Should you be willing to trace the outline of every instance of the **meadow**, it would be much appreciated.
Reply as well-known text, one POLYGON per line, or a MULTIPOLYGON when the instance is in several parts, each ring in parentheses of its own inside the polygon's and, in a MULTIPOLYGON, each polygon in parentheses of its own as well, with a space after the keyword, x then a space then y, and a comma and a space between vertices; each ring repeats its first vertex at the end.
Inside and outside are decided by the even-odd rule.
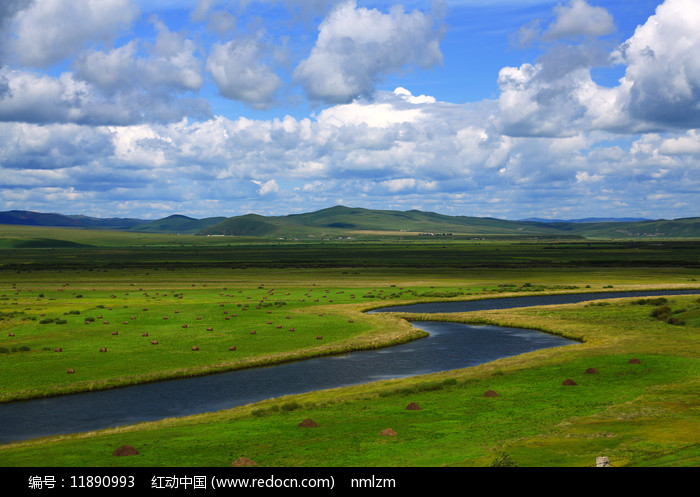
POLYGON ((363 314, 366 309, 399 303, 454 300, 528 294, 614 290, 700 288, 697 245, 689 242, 453 241, 403 241, 392 237, 372 242, 265 243, 241 239, 134 234, 101 236, 89 231, 59 230, 33 237, 31 250, 18 241, 17 232, 5 231, 2 240, 3 268, 0 272, 0 402, 63 394, 197 375, 384 346, 419 339, 425 334, 409 325, 410 320, 448 320, 536 329, 582 340, 578 345, 537 351, 470 368, 275 399, 219 412, 80 434, 1 445, 0 466, 228 466, 239 457, 249 457, 262 466, 486 466, 502 464, 525 466, 592 466, 597 455, 607 455, 615 466, 691 466, 700 464, 698 400, 700 396, 700 296, 669 297, 666 302, 642 302, 631 297, 591 303, 445 315, 363 314), (126 443, 139 449, 138 457, 114 457, 111 452, 126 443), (307 417, 315 420, 318 427, 298 427, 307 417), (380 436, 385 427, 395 430, 397 436, 380 436), (406 410, 410 402, 418 403, 422 410, 406 410), (494 390, 498 397, 483 397, 486 390, 494 390), (578 385, 561 385, 568 378, 578 385))

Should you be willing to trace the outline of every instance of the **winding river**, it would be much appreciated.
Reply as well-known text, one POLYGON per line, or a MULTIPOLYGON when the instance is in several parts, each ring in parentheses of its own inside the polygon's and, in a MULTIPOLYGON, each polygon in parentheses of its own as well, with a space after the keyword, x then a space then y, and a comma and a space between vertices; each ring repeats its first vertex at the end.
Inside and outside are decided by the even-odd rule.
MULTIPOLYGON (((430 337, 409 343, 379 350, 359 352, 207 376, 167 381, 105 391, 0 404, 0 444, 56 434, 80 432, 153 420, 217 411, 266 399, 318 390, 468 367, 540 349, 572 344, 577 342, 531 330, 423 321, 412 324, 428 332, 430 337)), ((589 300, 639 296, 697 294, 700 290, 683 291, 629 292, 519 297, 460 302, 422 304, 385 308, 371 312, 460 312, 579 302, 589 300)))

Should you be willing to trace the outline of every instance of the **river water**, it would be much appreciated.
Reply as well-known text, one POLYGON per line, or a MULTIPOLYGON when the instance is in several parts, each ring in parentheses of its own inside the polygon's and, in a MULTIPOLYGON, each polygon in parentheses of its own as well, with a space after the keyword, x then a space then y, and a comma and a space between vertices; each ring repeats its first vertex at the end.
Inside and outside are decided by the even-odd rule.
MULTIPOLYGON (((0 404, 0 443, 58 434, 80 432, 166 418, 216 411, 271 398, 386 379, 404 377, 467 367, 544 348, 574 344, 574 341, 530 330, 423 321, 412 324, 428 332, 431 336, 410 343, 373 351, 365 351, 207 376, 167 381, 111 390, 0 404)), ((497 309, 568 302, 627 296, 671 295, 679 293, 657 292, 619 293, 525 297, 403 306, 399 310, 409 312, 463 312, 466 304, 469 310, 497 309)), ((375 312, 388 312, 392 307, 375 312)), ((696 290, 683 293, 700 293, 696 290)))

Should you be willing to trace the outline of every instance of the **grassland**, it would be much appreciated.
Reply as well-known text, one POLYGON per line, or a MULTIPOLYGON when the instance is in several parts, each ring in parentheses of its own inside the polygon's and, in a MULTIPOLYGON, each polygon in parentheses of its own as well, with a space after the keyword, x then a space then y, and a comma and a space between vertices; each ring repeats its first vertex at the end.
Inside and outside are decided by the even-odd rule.
MULTIPOLYGON (((325 255, 329 266, 334 259, 339 267, 303 267, 327 248, 313 243, 280 268, 254 267, 280 249, 274 244, 255 264, 240 262, 220 239, 182 248, 190 268, 169 264, 167 248, 181 241, 154 234, 152 267, 131 256, 141 251, 117 235, 111 243, 84 231, 66 241, 92 246, 64 248, 74 263, 56 257, 50 246, 30 250, 4 249, 13 259, 0 274, 0 377, 3 401, 127 385, 171 377, 188 376, 355 349, 379 347, 421 336, 405 320, 427 319, 419 315, 363 315, 365 308, 410 302, 540 293, 661 288, 698 288, 698 257, 692 244, 682 245, 682 255, 669 245, 634 247, 591 242, 593 248, 561 242, 527 253, 519 243, 489 242, 489 251, 473 242, 444 244, 451 258, 443 262, 443 244, 415 244, 381 241, 373 245, 339 244, 340 255, 325 255), (208 268, 202 252, 212 248, 214 243, 231 257, 226 267, 208 268), (93 261, 92 249, 118 254, 121 248, 129 249, 117 257, 119 268, 93 261), (527 261, 538 253, 558 265, 528 267, 527 261), (635 262, 658 261, 655 265, 634 267, 632 254, 645 251, 635 262), (365 258, 378 262, 388 256, 384 267, 358 264, 365 258)), ((641 304, 635 299, 614 299, 603 305, 581 304, 427 317, 539 329, 584 340, 580 345, 538 351, 472 368, 276 399, 225 411, 89 433, 9 444, 0 447, 0 466, 229 466, 237 457, 248 456, 263 466, 489 466, 503 453, 520 466, 589 466, 603 453, 617 466, 691 466, 700 464, 700 359, 700 305, 696 296, 668 298, 669 314, 685 324, 670 324, 650 314, 662 305, 641 304), (140 456, 116 458, 110 454, 123 443, 139 448, 140 456), (299 421, 314 418, 318 428, 298 428, 299 421), (385 427, 395 429, 397 437, 378 436, 385 427), (419 402, 422 411, 405 410, 408 402, 419 402), (498 398, 482 397, 489 388, 498 392, 498 398), (577 386, 562 386, 566 377, 576 380, 577 386), (591 366, 600 374, 583 374, 591 366), (641 364, 627 364, 634 356, 641 364)), ((243 254, 255 254, 255 247, 237 239, 243 254)))

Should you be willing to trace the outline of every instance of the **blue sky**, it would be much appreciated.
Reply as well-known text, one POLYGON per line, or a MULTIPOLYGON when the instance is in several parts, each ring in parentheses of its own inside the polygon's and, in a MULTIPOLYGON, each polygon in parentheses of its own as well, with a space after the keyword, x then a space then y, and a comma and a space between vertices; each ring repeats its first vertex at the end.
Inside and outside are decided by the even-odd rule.
POLYGON ((226 0, 9 0, 0 5, 0 210, 18 209, 109 217, 157 218, 177 213, 199 218, 248 214, 283 215, 341 205, 398 210, 419 209, 451 214, 512 219, 606 217, 674 218, 700 216, 700 5, 697 0, 634 1, 542 0, 352 1, 226 0))

